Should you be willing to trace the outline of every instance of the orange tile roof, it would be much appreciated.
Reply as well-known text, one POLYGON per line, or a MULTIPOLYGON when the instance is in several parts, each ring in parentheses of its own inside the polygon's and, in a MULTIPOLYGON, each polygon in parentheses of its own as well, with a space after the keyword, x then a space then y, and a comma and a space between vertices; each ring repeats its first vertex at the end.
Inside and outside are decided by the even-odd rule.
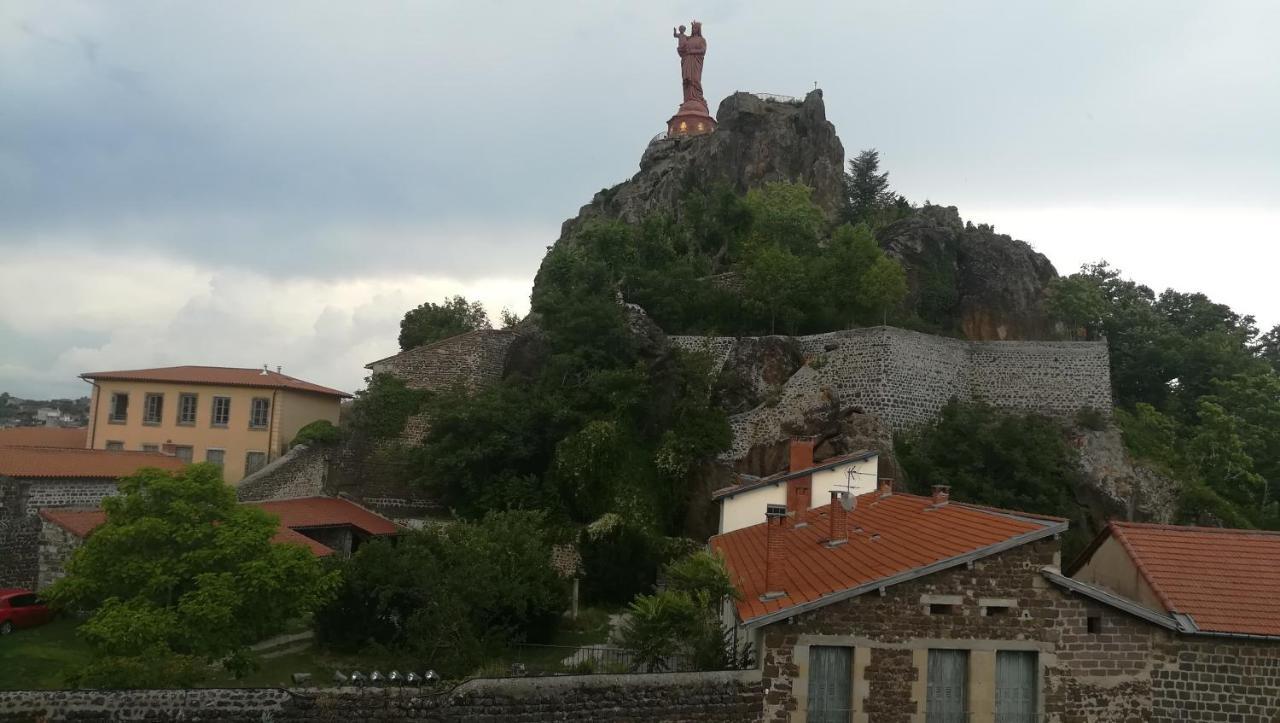
POLYGON ((1202 632, 1280 636, 1280 532, 1177 526, 1113 521, 1100 536, 1113 535, 1127 551, 1139 571, 1169 612, 1189 615, 1202 632))
MULTIPOLYGON (((273 542, 302 544, 319 557, 334 554, 333 549, 297 531, 305 528, 339 525, 351 525, 369 534, 378 535, 396 534, 400 529, 397 525, 347 500, 336 498, 302 498, 298 499, 249 503, 281 518, 279 526, 273 538, 273 542)), ((85 538, 107 520, 102 509, 44 508, 38 512, 42 518, 60 526, 79 538, 85 538)))
POLYGON ((181 366, 147 369, 97 372, 81 374, 81 378, 88 380, 114 380, 162 382, 286 389, 342 397, 351 397, 348 393, 315 384, 276 372, 257 368, 239 368, 185 365, 181 366))
POLYGON ((847 513, 848 543, 827 548, 829 504, 797 515, 787 533, 785 596, 763 602, 759 597, 765 593, 766 524, 759 524, 712 537, 711 548, 724 554, 732 579, 743 597, 736 603, 739 618, 748 624, 770 622, 775 616, 804 611, 843 599, 863 588, 898 582, 916 574, 926 574, 962 562, 974 555, 989 554, 1066 530, 1066 522, 972 507, 953 501, 935 508, 933 498, 911 495, 870 493, 858 496, 854 511, 847 513))
POLYGON ((87 427, 66 428, 46 427, 19 427, 4 429, 0 429, 0 446, 22 446, 68 448, 85 448, 87 444, 87 427))
POLYGON ((153 452, 95 450, 75 448, 0 446, 0 476, 31 478, 117 478, 128 476, 143 468, 151 467, 172 471, 181 469, 184 463, 175 457, 153 452))

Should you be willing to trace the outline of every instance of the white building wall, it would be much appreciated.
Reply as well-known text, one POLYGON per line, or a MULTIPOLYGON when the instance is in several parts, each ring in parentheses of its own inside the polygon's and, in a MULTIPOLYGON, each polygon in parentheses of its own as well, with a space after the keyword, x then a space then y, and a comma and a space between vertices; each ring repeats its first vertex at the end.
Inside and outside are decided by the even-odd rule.
MULTIPOLYGON (((811 503, 814 507, 829 504, 831 491, 849 490, 854 496, 875 491, 877 482, 878 458, 874 455, 864 460, 854 461, 814 473, 811 484, 811 503)), ((746 491, 721 499, 719 533, 723 533, 764 522, 766 506, 770 504, 786 504, 786 481, 779 481, 773 484, 746 491)))

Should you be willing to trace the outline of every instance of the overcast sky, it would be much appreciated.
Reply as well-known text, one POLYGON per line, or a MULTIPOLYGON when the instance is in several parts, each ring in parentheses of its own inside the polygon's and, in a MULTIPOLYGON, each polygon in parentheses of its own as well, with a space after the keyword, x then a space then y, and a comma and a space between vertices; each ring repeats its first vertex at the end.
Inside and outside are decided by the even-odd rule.
POLYGON ((710 46, 703 84, 713 105, 736 89, 801 96, 817 82, 848 152, 877 147, 895 188, 912 200, 957 205, 963 216, 1032 243, 1066 273, 1102 257, 1148 285, 1204 292, 1267 325, 1280 323, 1276 285, 1280 256, 1280 3, 1223 1, 965 2, 466 2, 7 0, 0 4, 0 389, 28 397, 86 394, 79 372, 188 363, 233 366, 282 365, 287 373, 351 391, 362 385, 365 363, 394 352, 399 318, 410 306, 456 293, 524 313, 535 267, 562 223, 597 191, 634 174, 641 151, 681 100, 671 26, 699 17, 710 46))

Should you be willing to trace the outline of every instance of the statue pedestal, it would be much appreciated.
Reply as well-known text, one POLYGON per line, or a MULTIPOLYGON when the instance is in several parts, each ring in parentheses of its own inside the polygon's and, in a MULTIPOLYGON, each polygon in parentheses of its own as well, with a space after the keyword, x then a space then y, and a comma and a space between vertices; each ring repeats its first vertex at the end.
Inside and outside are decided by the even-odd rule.
POLYGON ((668 121, 668 136, 688 136, 699 135, 713 132, 716 127, 716 121, 709 113, 705 103, 695 100, 691 100, 682 104, 675 114, 668 121))

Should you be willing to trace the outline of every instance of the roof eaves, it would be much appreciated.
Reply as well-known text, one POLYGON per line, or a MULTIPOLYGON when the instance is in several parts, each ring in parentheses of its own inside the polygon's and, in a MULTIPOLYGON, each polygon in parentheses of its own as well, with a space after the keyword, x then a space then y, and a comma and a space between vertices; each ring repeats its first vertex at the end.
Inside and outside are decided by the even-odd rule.
POLYGON ((836 458, 818 465, 793 472, 785 472, 761 478, 757 478, 748 483, 721 488, 712 492, 712 499, 717 500, 734 496, 739 493, 753 490, 833 468, 848 463, 867 460, 871 457, 878 456, 878 452, 874 450, 864 450, 836 458))
POLYGON ((1167 611, 1175 611, 1177 607, 1160 586, 1156 582, 1138 553, 1124 533, 1124 526, 1109 522, 1109 528, 1113 537, 1118 540, 1127 553, 1144 580, 1155 594, 1167 611))
POLYGON ((1173 616, 1157 612, 1098 587, 1069 577, 1052 568, 1046 567, 1041 569, 1042 575, 1051 582, 1065 589, 1090 598, 1095 601, 1168 629, 1180 632, 1190 632, 1173 616))
POLYGON ((870 592, 930 575, 1054 535, 1067 531, 1068 522, 1049 523, 1042 528, 1015 536, 994 544, 857 586, 829 594, 816 599, 781 609, 743 621, 744 627, 750 629, 766 625, 870 592))

